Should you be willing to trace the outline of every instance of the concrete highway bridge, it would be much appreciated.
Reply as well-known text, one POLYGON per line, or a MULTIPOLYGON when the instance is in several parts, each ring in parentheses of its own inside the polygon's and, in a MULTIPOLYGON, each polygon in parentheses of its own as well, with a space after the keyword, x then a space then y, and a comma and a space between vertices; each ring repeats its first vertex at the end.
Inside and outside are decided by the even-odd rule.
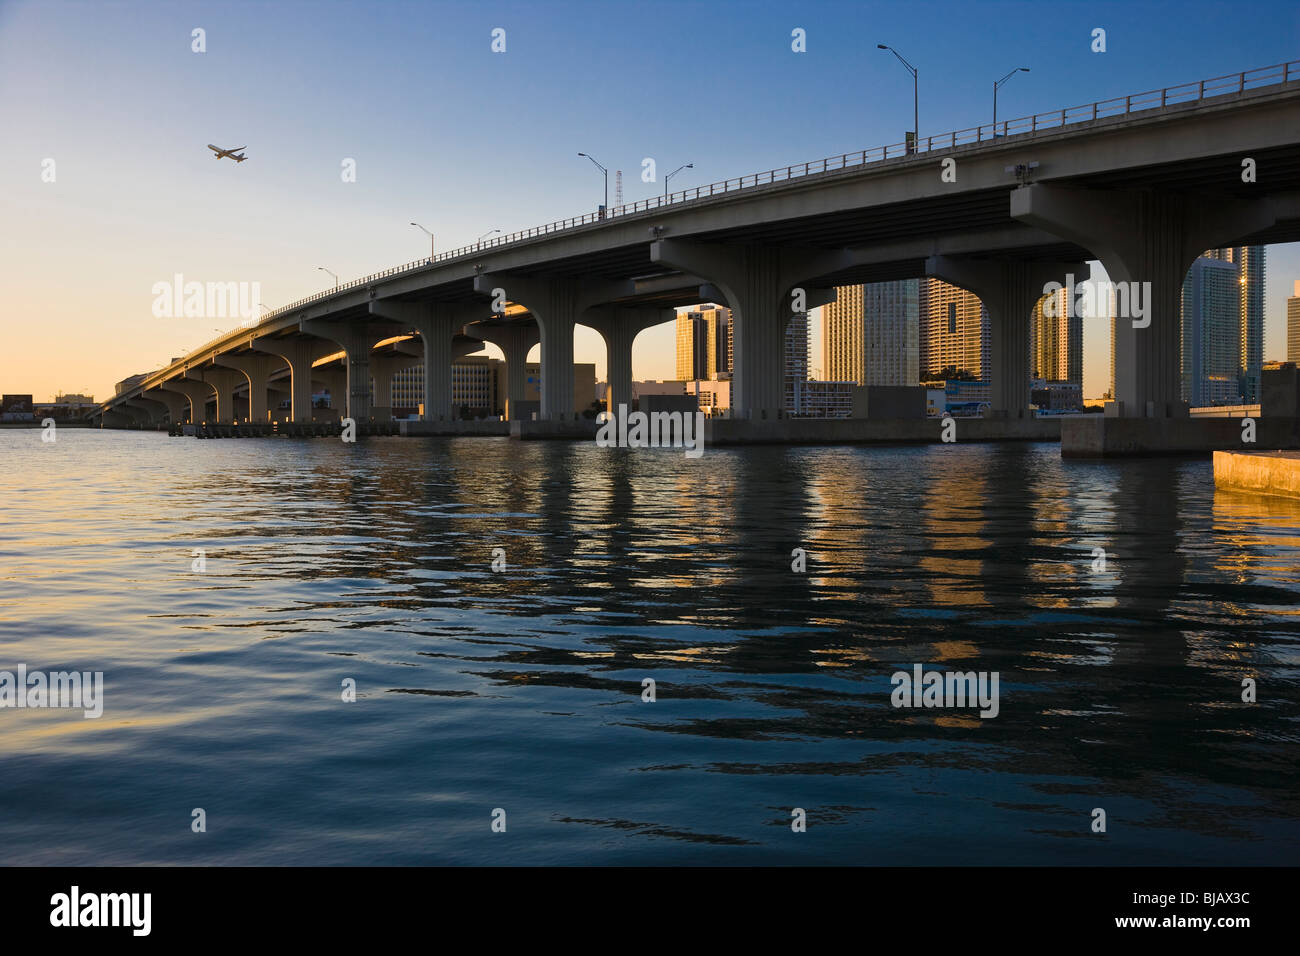
POLYGON ((312 382, 330 373, 346 381, 346 415, 360 422, 389 417, 391 372, 405 364, 424 363, 424 418, 434 422, 452 419, 450 369, 453 359, 494 341, 506 355, 509 401, 523 399, 523 364, 530 346, 541 343, 541 420, 573 419, 573 331, 577 323, 595 328, 605 340, 612 402, 630 402, 632 341, 643 328, 673 319, 673 308, 709 300, 731 307, 734 321, 733 417, 761 421, 782 418, 783 335, 802 291, 805 309, 834 299, 834 286, 933 275, 976 293, 991 313, 993 418, 1029 418, 1030 318, 1047 282, 1085 274, 1084 260, 1100 259, 1113 281, 1150 282, 1150 324, 1116 323, 1116 409, 1123 418, 1185 418, 1180 392, 1180 298, 1183 279, 1194 259, 1208 248, 1300 241, 1300 65, 1299 61, 937 136, 762 172, 523 231, 367 276, 277 309, 252 326, 235 329, 149 375, 102 404, 95 414, 102 424, 202 420, 211 401, 218 421, 234 420, 237 393, 250 421, 268 420, 268 396, 277 385, 290 394, 292 421, 310 421, 312 382), (340 355, 334 371, 313 367, 326 356, 340 355))

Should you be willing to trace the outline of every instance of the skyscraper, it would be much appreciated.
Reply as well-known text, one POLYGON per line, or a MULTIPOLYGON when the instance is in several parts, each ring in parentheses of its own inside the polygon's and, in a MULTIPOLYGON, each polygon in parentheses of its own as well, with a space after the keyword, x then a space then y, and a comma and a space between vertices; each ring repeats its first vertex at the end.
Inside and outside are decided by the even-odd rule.
POLYGON ((991 373, 990 358, 991 347, 990 324, 987 310, 975 294, 934 278, 920 279, 920 325, 919 344, 921 377, 927 379, 938 377, 946 369, 968 372, 977 379, 984 379, 991 373))
POLYGON ((1234 263, 1238 270, 1239 292, 1239 337, 1238 376, 1240 380, 1239 390, 1241 400, 1250 403, 1258 401, 1263 360, 1265 257, 1265 246, 1223 248, 1207 251, 1206 256, 1234 263))
POLYGON ((1196 260, 1183 284, 1182 305, 1182 399, 1194 407, 1217 404, 1235 404, 1241 400, 1241 342, 1242 338, 1241 285, 1237 266, 1226 259, 1204 256, 1196 260))
POLYGON ((1111 399, 1117 398, 1116 391, 1116 363, 1115 359, 1116 325, 1116 313, 1113 307, 1114 297, 1112 292, 1110 315, 1110 348, 1109 387, 1108 394, 1111 399))
POLYGON ((784 409, 787 413, 800 411, 803 403, 803 386, 808 381, 809 325, 807 312, 793 314, 785 333, 783 376, 784 409))
POLYGON ((916 385, 919 381, 919 312, 920 280, 909 279, 837 288, 837 300, 823 307, 822 373, 827 379, 856 382, 860 385, 916 385))
MULTIPOLYGON (((715 381, 729 379, 732 374, 733 343, 730 310, 716 305, 700 305, 678 312, 676 320, 676 379, 685 382, 715 381)), ((802 386, 809 380, 809 320, 806 312, 793 314, 785 332, 782 370, 784 407, 787 412, 795 411, 802 402, 802 386)))
POLYGON ((1083 317, 1076 309, 1070 309, 1068 289, 1062 288, 1051 296, 1041 299, 1035 307, 1031 328, 1032 376, 1050 382, 1067 382, 1082 385, 1083 317))
POLYGON ((1294 295, 1287 300, 1287 344, 1286 361, 1300 364, 1300 280, 1296 280, 1294 286, 1294 295))
POLYGON ((676 378, 681 381, 714 380, 728 376, 731 371, 731 327, 730 310, 716 305, 701 305, 676 313, 676 378))

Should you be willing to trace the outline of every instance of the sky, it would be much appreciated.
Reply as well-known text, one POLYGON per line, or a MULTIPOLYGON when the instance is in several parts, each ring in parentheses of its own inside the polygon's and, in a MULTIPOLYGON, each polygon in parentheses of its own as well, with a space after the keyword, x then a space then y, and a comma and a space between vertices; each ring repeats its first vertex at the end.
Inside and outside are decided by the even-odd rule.
MULTIPOLYGON (((333 285, 326 268, 346 281, 427 255, 431 240, 411 220, 433 231, 438 251, 468 244, 490 229, 508 232, 591 211, 604 199, 601 174, 577 152, 589 153, 623 178, 625 202, 662 194, 663 182, 641 182, 642 159, 653 158, 659 174, 693 162, 672 180, 673 190, 901 140, 911 126, 912 78, 877 42, 893 45, 918 68, 921 135, 966 128, 991 120, 993 80, 1025 66, 999 93, 999 117, 1009 118, 1285 62, 1300 50, 1300 3, 1003 3, 659 2, 395 3, 375 2, 0 2, 0 391, 51 399, 57 391, 110 395, 114 381, 164 364, 239 322, 154 315, 155 284, 172 280, 257 283, 261 303, 273 308, 333 285), (248 162, 215 161, 207 145, 247 146, 248 162), (1092 53, 1092 30, 1106 29, 1107 52, 1092 53), (806 53, 791 50, 795 28, 806 31, 806 53), (491 50, 496 28, 505 29, 505 53, 491 50), (193 30, 202 29, 205 52, 194 52, 193 30), (347 160, 355 162, 355 181, 343 181, 347 160)), ((1268 249, 1265 359, 1285 357, 1285 300, 1300 274, 1300 243, 1268 249)), ((642 333, 634 349, 634 378, 665 379, 676 373, 670 324, 642 333)), ((1085 322, 1084 395, 1098 396, 1109 383, 1109 323, 1085 322)), ((579 328, 574 353, 604 375, 604 348, 596 332, 579 328)), ((812 366, 820 366, 819 323, 814 323, 812 366)))

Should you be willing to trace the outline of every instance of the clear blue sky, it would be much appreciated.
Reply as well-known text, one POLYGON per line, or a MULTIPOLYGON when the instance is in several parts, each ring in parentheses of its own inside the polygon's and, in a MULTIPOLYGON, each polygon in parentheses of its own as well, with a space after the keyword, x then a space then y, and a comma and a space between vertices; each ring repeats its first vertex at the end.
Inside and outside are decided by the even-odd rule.
MULTIPOLYGON (((152 316, 152 284, 178 273, 197 280, 259 281, 268 307, 291 301, 330 284, 320 265, 348 279, 425 255, 429 240, 407 223, 415 219, 436 232, 439 250, 465 244, 491 228, 510 231, 591 210, 601 200, 601 176, 577 151, 623 171, 628 202, 663 190, 638 178, 643 157, 654 157, 661 173, 690 161, 696 165, 673 180, 674 189, 901 139, 911 120, 911 77, 876 42, 892 43, 920 68, 920 125, 923 136, 989 121, 992 81, 1018 65, 1032 68, 1002 88, 998 112, 1012 117, 1300 58, 1300 3, 837 3, 793 2, 381 3, 0 2, 0 183, 0 253, 0 388, 7 392, 108 391, 114 380, 150 368, 212 337, 214 323, 152 316), (249 163, 214 162, 206 143, 248 146, 249 163), (1107 30, 1107 53, 1089 50, 1094 27, 1107 30), (807 31, 807 53, 791 52, 791 30, 807 31), (194 27, 205 29, 207 53, 190 52, 194 27), (505 28, 507 52, 492 53, 490 32, 505 28), (340 163, 355 158, 357 182, 341 182, 340 163), (55 183, 40 181, 45 158, 57 161, 55 183)), ((1285 301, 1300 273, 1300 247, 1270 249, 1266 357, 1282 357, 1285 301)), ((633 360, 638 379, 673 376, 672 337, 667 328, 642 335, 633 360)), ((1086 330, 1085 392, 1106 387, 1108 328, 1097 322, 1086 330)), ((580 332, 577 357, 604 365, 598 336, 580 332)))

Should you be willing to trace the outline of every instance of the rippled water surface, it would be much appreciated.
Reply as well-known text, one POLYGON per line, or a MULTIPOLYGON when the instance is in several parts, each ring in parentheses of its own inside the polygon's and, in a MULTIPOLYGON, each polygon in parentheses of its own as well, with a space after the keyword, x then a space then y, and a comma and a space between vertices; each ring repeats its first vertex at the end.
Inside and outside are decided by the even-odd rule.
POLYGON ((648 863, 1139 864, 1293 862, 1300 845, 1300 503, 1215 492, 1209 461, 1062 462, 1057 445, 709 449, 705 455, 494 439, 193 440, 157 434, 64 429, 47 445, 38 430, 0 431, 0 669, 104 671, 105 711, 98 721, 69 710, 0 709, 0 835, 7 863, 184 864, 648 863), (1000 673, 1000 713, 891 707, 891 673, 913 666, 1000 673), (1258 681, 1258 703, 1240 701, 1246 677, 1258 681), (791 832, 794 807, 807 810, 807 833, 791 832), (1107 811, 1107 833, 1091 832, 1094 807, 1107 811), (792 549, 806 549, 807 572, 791 571, 792 549), (191 832, 192 809, 206 811, 207 833, 191 832), (491 832, 493 809, 506 810, 506 833, 491 832), (657 701, 642 701, 642 679, 655 680, 657 701), (505 549, 506 571, 492 571, 493 548, 505 549), (356 680, 356 703, 341 700, 345 679, 356 680), (1108 552, 1105 571, 1093 571, 1096 547, 1108 552), (196 548, 206 552, 206 572, 192 571, 196 548))

